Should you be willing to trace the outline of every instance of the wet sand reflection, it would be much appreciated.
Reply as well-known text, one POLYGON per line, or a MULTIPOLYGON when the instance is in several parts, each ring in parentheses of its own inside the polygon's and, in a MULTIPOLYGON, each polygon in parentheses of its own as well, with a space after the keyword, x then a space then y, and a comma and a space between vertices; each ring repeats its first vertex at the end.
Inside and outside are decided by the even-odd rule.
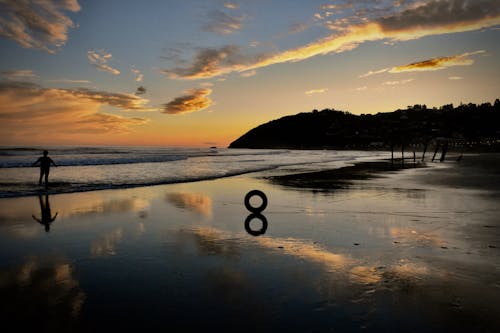
POLYGON ((92 242, 91 247, 91 253, 93 257, 111 256, 116 254, 116 248, 119 242, 122 240, 124 233, 122 228, 117 228, 103 235, 98 239, 92 242))
POLYGON ((0 290, 2 297, 1 308, 2 318, 8 318, 9 323, 15 326, 16 330, 31 329, 35 328, 41 331, 51 330, 56 331, 70 331, 78 327, 80 314, 86 297, 79 284, 72 267, 66 260, 59 258, 34 256, 28 258, 20 266, 0 271, 0 290))
POLYGON ((207 217, 212 217, 212 199, 207 195, 199 193, 167 193, 166 198, 167 202, 171 203, 178 208, 183 209, 194 212, 200 215, 207 217))

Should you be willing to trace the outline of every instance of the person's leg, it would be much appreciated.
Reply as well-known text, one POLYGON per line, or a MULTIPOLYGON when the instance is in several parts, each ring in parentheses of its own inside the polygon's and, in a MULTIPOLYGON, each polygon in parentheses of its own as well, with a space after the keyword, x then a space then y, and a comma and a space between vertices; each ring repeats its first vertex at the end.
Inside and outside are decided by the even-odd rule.
POLYGON ((47 190, 48 186, 48 182, 49 170, 45 170, 45 187, 47 190))

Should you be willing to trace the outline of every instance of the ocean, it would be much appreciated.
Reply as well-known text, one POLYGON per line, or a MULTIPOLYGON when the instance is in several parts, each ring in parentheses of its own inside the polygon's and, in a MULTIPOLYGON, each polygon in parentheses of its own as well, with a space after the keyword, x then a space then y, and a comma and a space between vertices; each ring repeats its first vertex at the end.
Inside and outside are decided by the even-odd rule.
POLYGON ((43 149, 49 149, 49 155, 59 167, 51 167, 48 194, 80 192, 95 190, 135 187, 199 181, 233 176, 247 173, 277 169, 276 172, 304 172, 338 168, 359 160, 387 157, 387 152, 371 151, 296 150, 281 150, 205 148, 121 147, 50 147, 46 148, 30 147, 2 147, 0 151, 0 198, 35 195, 46 190, 38 185, 39 170, 31 165, 42 155, 43 149))

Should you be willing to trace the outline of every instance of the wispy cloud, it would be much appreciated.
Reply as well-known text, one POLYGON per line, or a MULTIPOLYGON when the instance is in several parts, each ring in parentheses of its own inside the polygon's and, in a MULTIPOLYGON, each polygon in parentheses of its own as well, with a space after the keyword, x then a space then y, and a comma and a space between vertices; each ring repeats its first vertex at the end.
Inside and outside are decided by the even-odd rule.
POLYGON ((288 32, 291 34, 299 33, 304 31, 308 29, 309 27, 310 26, 306 23, 295 23, 289 26, 288 32))
POLYGON ((309 96, 316 94, 326 93, 325 92, 329 89, 323 88, 319 89, 314 89, 306 91, 305 94, 309 96))
POLYGON ((364 91, 368 89, 368 87, 366 86, 360 86, 362 87, 358 87, 354 90, 359 91, 364 91))
POLYGON ((219 34, 224 35, 230 34, 241 29, 243 25, 244 16, 233 16, 219 10, 212 10, 208 15, 208 21, 203 27, 203 31, 211 32, 219 34))
POLYGON ((88 80, 71 79, 62 78, 58 79, 44 80, 47 82, 64 83, 68 83, 85 84, 89 84, 92 82, 88 80))
POLYGON ((212 89, 206 88, 200 88, 198 89, 193 89, 186 91, 184 95, 180 96, 165 104, 164 105, 163 113, 170 114, 180 114, 189 113, 193 112, 200 111, 209 107, 213 102, 208 96, 212 93, 212 89))
POLYGON ((484 50, 478 50, 480 51, 469 52, 457 55, 448 56, 444 57, 439 57, 431 59, 416 62, 405 65, 397 66, 390 68, 385 68, 378 70, 373 71, 371 70, 366 73, 359 76, 359 78, 363 78, 374 75, 388 72, 389 73, 401 73, 408 72, 429 71, 433 71, 445 69, 450 67, 459 66, 469 66, 474 64, 474 60, 469 57, 487 52, 484 50))
POLYGON ((143 112, 156 111, 157 109, 152 107, 148 107, 149 100, 139 97, 133 94, 123 93, 117 93, 102 91, 93 90, 82 88, 69 90, 69 89, 64 90, 65 92, 73 95, 80 98, 85 98, 103 104, 105 104, 119 108, 123 111, 139 111, 143 112))
POLYGON ((136 82, 142 82, 144 78, 144 76, 141 72, 141 71, 134 67, 132 67, 131 70, 132 73, 136 76, 135 79, 136 82))
POLYGON ((393 73, 410 72, 419 71, 434 71, 456 66, 469 66, 473 64, 474 60, 469 57, 487 52, 483 50, 479 50, 479 51, 463 53, 463 54, 444 57, 440 57, 422 61, 417 62, 406 65, 394 67, 388 72, 393 73))
POLYGON ((462 77, 456 76, 452 76, 447 79, 452 80, 461 80, 464 78, 462 77))
POLYGON ((257 72, 255 71, 257 70, 250 70, 248 71, 243 72, 239 75, 242 77, 250 77, 255 76, 257 72))
POLYGON ((15 41, 23 47, 43 50, 49 53, 54 53, 65 44, 68 38, 68 29, 74 28, 74 24, 66 12, 77 12, 81 9, 77 0, 49 0, 37 1, 15 0, 2 0, 0 3, 0 35, 15 41))
POLYGON ((320 9, 323 10, 330 10, 335 9, 339 6, 335 4, 324 4, 320 6, 320 9))
POLYGON ((411 82, 415 80, 412 78, 409 79, 393 81, 387 81, 382 83, 382 85, 390 86, 403 85, 411 82))
POLYGON ((378 74, 380 74, 388 71, 391 68, 385 68, 383 69, 382 69, 374 71, 371 70, 364 74, 360 75, 359 74, 359 78, 363 78, 378 74))
POLYGON ((167 75, 171 78, 192 79, 209 78, 217 76, 237 70, 242 72, 247 70, 251 70, 251 64, 257 62, 256 58, 245 55, 240 48, 234 45, 228 45, 218 48, 208 48, 200 50, 191 64, 185 67, 179 67, 161 70, 161 72, 167 75))
POLYGON ((500 12, 500 7, 497 0, 481 0, 477 1, 461 0, 434 0, 411 6, 407 9, 392 15, 383 17, 377 20, 382 30, 389 33, 394 32, 400 33, 400 39, 411 39, 430 34, 460 31, 467 31, 497 25, 500 12))
POLYGON ((2 142, 18 142, 56 140, 64 140, 77 135, 90 135, 99 134, 126 133, 131 131, 131 127, 144 124, 149 120, 143 118, 131 117, 125 117, 99 111, 104 105, 116 107, 122 110, 132 110, 136 111, 145 110, 144 106, 148 101, 133 95, 83 89, 54 89, 44 88, 32 83, 24 82, 14 82, 0 81, 0 101, 3 106, 0 110, 0 138, 2 142))
POLYGON ((103 50, 98 50, 94 51, 88 51, 87 53, 87 57, 89 61, 89 63, 96 67, 98 70, 103 71, 110 73, 114 75, 119 75, 120 71, 108 65, 108 60, 109 62, 112 58, 112 54, 108 53, 103 50))
POLYGON ((239 8, 239 4, 232 2, 225 2, 224 5, 225 8, 232 9, 237 9, 239 8))
POLYGON ((0 73, 0 77, 5 80, 14 81, 16 81, 37 80, 39 78, 37 74, 32 70, 9 70, 5 71, 1 71, 0 73))
MULTIPOLYGON (((249 56, 234 45, 216 49, 212 48, 199 50, 192 60, 190 65, 164 70, 165 74, 175 78, 194 79, 212 77, 233 72, 240 72, 281 63, 305 60, 315 56, 343 52, 354 49, 363 43, 371 41, 390 41, 395 42, 421 38, 427 36, 469 31, 500 25, 500 7, 497 0, 470 1, 466 0, 435 0, 427 2, 421 2, 405 9, 396 8, 399 12, 372 18, 359 24, 351 24, 340 31, 336 31, 331 35, 300 47, 272 54, 260 54, 249 56)), ((383 12, 378 14, 388 14, 383 12)))

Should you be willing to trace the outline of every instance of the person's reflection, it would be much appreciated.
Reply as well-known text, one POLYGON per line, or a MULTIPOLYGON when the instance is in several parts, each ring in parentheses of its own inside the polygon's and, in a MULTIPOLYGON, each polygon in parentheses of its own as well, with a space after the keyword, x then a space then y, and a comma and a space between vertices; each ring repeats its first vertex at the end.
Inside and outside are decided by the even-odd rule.
POLYGON ((45 231, 48 232, 50 231, 50 225, 56 218, 58 214, 58 212, 52 217, 48 194, 46 194, 45 197, 45 202, 43 201, 42 196, 43 195, 39 195, 39 199, 40 209, 41 219, 39 219, 33 215, 32 216, 34 220, 41 224, 45 226, 45 231))

